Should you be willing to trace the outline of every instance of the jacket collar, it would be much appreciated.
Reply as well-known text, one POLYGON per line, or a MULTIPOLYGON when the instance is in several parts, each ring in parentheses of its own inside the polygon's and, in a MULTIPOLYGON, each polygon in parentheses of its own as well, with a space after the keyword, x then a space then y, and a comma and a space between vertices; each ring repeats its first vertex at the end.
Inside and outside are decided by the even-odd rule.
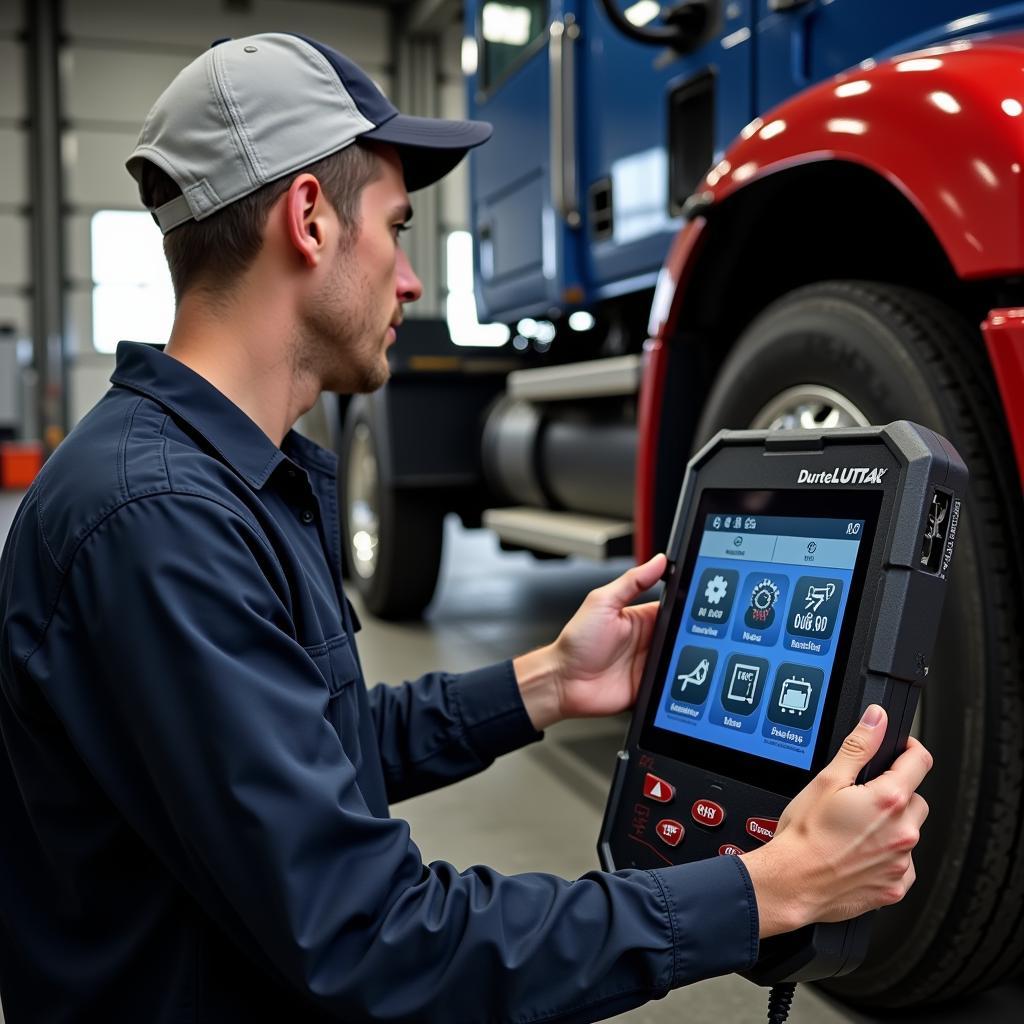
POLYGON ((206 379, 181 362, 165 354, 159 346, 122 340, 117 346, 115 370, 110 379, 112 383, 131 389, 156 401, 198 433, 236 473, 257 490, 263 487, 279 464, 290 456, 302 467, 334 472, 335 455, 290 430, 281 445, 288 453, 275 446, 259 426, 206 379))

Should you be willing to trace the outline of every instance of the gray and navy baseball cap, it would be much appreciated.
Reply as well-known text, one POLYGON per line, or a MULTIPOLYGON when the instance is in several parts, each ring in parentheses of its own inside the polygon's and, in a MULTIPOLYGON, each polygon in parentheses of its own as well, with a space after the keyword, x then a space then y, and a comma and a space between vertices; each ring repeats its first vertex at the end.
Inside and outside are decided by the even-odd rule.
POLYGON ((182 190, 181 196, 151 211, 164 234, 188 220, 202 220, 274 180, 297 171, 363 138, 394 145, 402 161, 406 187, 410 192, 437 181, 455 167, 468 150, 488 140, 493 127, 488 123, 407 116, 400 113, 363 70, 343 55, 318 42, 294 34, 270 33, 219 41, 180 72, 151 108, 126 167, 141 186, 143 162, 148 160, 166 172, 182 190))

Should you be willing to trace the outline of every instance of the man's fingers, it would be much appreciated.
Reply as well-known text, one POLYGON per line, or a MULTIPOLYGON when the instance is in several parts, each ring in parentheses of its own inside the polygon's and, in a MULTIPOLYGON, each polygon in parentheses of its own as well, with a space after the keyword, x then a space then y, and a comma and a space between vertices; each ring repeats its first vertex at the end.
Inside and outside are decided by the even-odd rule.
POLYGON ((600 589, 618 605, 625 606, 656 583, 664 573, 667 562, 665 555, 660 553, 646 562, 629 570, 600 589))
POLYGON ((832 788, 839 789, 853 784, 860 772, 877 752, 885 735, 886 723, 886 712, 878 705, 872 704, 865 711, 859 723, 847 737, 831 763, 822 771, 822 776, 832 788))
POLYGON ((930 808, 924 798, 920 794, 915 793, 911 800, 908 810, 908 817, 919 830, 923 825, 928 816, 930 808))
POLYGON ((886 772, 867 783, 867 787, 884 792, 888 790, 898 790, 910 795, 915 792, 932 766, 933 760, 926 748, 913 738, 910 738, 906 749, 886 772))

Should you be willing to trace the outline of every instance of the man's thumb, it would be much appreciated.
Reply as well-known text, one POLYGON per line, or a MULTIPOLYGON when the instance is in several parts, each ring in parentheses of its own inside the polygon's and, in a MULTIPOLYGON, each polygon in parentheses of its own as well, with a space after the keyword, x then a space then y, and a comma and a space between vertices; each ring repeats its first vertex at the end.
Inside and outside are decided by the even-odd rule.
POLYGON ((624 606, 628 604, 657 583, 665 571, 666 561, 664 554, 659 553, 645 563, 634 567, 601 589, 610 598, 619 605, 624 606))
POLYGON ((877 752, 885 735, 887 717, 883 708, 875 703, 868 706, 857 726, 846 738, 827 770, 827 776, 837 789, 853 784, 860 772, 877 752))

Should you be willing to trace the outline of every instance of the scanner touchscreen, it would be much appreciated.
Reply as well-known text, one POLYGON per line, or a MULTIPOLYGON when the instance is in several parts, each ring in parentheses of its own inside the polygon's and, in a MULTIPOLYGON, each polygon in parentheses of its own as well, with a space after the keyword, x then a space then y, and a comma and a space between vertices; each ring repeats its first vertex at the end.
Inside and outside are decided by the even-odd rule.
POLYGON ((865 524, 863 519, 709 513, 704 518, 696 561, 664 679, 654 724, 663 729, 797 767, 810 766, 865 524))

